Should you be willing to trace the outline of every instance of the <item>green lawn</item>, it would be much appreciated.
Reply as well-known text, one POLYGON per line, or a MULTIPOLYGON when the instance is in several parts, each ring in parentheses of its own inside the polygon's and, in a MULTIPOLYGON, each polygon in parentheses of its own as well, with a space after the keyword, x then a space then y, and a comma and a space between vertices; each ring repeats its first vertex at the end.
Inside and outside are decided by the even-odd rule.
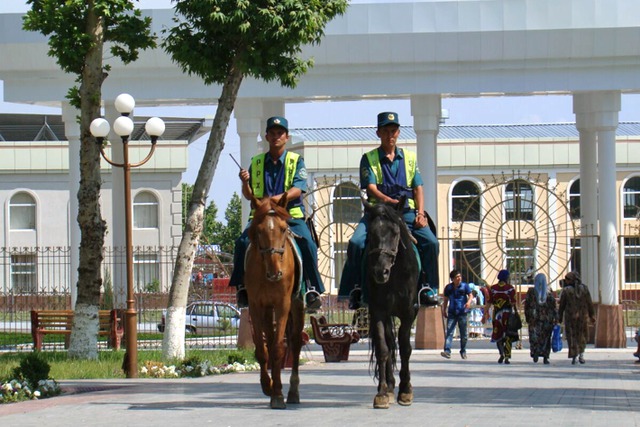
MULTIPOLYGON (((60 351, 58 352, 41 352, 40 354, 51 365, 50 377, 56 380, 87 379, 103 379, 126 378, 121 368, 125 351, 100 351, 98 360, 92 361, 68 359, 66 352, 60 351)), ((208 360, 214 365, 222 365, 228 363, 230 358, 234 360, 245 360, 250 363, 256 361, 252 350, 187 350, 186 359, 208 360)), ((13 368, 19 366, 21 358, 29 353, 6 353, 0 355, 0 382, 12 379, 13 368)), ((147 361, 158 362, 162 360, 161 351, 145 351, 138 351, 138 365, 142 366, 147 361)), ((174 361, 164 365, 178 364, 174 361)))

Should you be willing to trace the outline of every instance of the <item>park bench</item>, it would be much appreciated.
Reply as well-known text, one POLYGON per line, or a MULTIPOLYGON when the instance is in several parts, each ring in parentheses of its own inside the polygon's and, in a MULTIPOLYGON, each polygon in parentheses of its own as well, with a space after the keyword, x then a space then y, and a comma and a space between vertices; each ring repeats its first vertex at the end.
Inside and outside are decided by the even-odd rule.
MULTIPOLYGON (((72 310, 31 310, 31 324, 32 336, 35 350, 42 350, 43 340, 45 335, 64 335, 65 349, 68 349, 69 345, 74 313, 72 310)), ((118 310, 99 310, 99 336, 106 336, 108 346, 116 350, 120 349, 122 339, 124 332, 123 323, 118 314, 118 310)))
POLYGON ((318 317, 310 316, 311 323, 315 341, 317 344, 321 345, 324 354, 325 362, 337 362, 348 360, 351 343, 359 342, 360 336, 350 324, 327 323, 325 316, 318 317))

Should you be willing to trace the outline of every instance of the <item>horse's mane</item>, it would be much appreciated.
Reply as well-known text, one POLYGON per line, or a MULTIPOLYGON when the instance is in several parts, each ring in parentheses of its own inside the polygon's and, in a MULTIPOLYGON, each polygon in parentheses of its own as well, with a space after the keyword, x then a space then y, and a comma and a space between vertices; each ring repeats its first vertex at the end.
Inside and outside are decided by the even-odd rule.
POLYGON ((255 207, 254 214, 254 221, 259 222, 263 220, 265 216, 269 214, 273 211, 276 216, 284 220, 287 220, 291 218, 291 216, 287 210, 287 209, 279 205, 272 199, 268 198, 269 199, 262 199, 262 202, 258 203, 255 207))

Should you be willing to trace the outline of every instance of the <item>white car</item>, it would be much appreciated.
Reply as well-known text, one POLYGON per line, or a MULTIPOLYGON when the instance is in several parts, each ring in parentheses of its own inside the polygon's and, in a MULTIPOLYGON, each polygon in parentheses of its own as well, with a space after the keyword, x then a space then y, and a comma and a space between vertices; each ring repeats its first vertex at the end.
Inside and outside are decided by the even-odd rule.
MULTIPOLYGON (((240 313, 238 309, 232 305, 227 303, 206 301, 197 301, 189 304, 186 309, 185 329, 187 333, 196 334, 209 334, 218 331, 237 329, 240 324, 240 313)), ((165 324, 166 310, 163 310, 161 323, 157 325, 160 332, 164 332, 165 324)))

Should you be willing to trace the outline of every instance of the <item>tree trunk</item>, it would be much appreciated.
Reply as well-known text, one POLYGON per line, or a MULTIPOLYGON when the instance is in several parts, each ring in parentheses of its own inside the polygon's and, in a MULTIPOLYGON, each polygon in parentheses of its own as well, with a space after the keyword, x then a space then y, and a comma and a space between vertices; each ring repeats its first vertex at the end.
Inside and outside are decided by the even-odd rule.
POLYGON ((97 359, 97 334, 99 327, 98 313, 102 280, 101 275, 101 265, 103 258, 103 249, 106 224, 101 216, 100 199, 101 180, 100 169, 100 151, 95 139, 90 133, 90 124, 93 119, 100 116, 101 85, 104 79, 102 58, 103 48, 103 20, 95 15, 92 9, 88 12, 86 33, 92 35, 94 43, 86 55, 80 88, 80 127, 81 131, 80 172, 81 176, 78 194, 79 210, 77 218, 81 232, 80 255, 78 271, 77 298, 69 352, 69 357, 83 359, 97 359))
POLYGON ((225 135, 243 77, 242 71, 233 68, 223 86, 221 95, 219 99, 213 124, 202 163, 195 182, 188 211, 188 215, 176 260, 169 298, 162 350, 164 360, 184 359, 185 353, 185 312, 187 303, 190 280, 196 251, 203 228, 203 220, 207 197, 224 143, 225 135))

